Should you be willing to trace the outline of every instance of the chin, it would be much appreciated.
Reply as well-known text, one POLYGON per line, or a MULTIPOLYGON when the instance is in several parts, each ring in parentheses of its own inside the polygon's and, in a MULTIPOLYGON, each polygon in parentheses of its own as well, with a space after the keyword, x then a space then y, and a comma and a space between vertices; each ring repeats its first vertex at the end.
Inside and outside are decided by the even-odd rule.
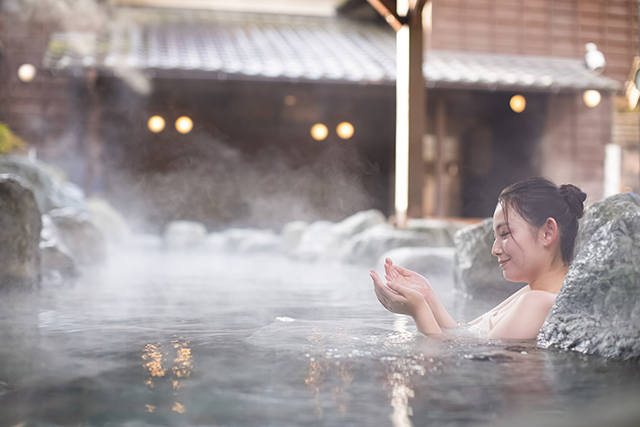
POLYGON ((503 276, 507 281, 516 283, 523 282, 524 282, 523 278, 519 277, 515 277, 507 272, 508 271, 503 271, 503 276))

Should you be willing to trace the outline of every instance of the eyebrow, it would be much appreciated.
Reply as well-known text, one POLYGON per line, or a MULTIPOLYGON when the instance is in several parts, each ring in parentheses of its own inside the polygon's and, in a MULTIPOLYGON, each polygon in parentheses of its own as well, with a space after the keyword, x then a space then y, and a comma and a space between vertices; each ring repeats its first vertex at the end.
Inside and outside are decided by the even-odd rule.
POLYGON ((504 222, 499 223, 495 228, 494 231, 496 231, 500 229, 501 227, 506 226, 506 223, 504 222))

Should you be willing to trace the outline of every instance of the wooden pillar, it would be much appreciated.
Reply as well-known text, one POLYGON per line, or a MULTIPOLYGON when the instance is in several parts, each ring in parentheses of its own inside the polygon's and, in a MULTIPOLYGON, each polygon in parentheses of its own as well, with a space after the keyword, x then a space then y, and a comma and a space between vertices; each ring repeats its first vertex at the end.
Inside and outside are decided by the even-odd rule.
POLYGON ((423 73, 423 10, 427 0, 367 0, 396 31, 396 149, 395 178, 395 208, 397 225, 402 228, 406 225, 407 217, 423 217, 423 176, 422 139, 425 129, 426 107, 426 91, 423 73))

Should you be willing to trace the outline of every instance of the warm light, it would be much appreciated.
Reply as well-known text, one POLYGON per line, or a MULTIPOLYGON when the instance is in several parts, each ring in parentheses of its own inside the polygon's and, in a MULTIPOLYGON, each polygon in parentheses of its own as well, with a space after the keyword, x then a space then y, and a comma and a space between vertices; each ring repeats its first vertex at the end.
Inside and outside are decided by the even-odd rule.
POLYGON ((396 35, 397 44, 396 55, 396 75, 399 76, 396 83, 396 142, 395 203, 396 220, 399 227, 405 228, 408 206, 409 172, 409 79, 409 25, 403 25, 396 35))
POLYGON ((323 124, 319 123, 314 125, 311 129, 311 135, 315 140, 320 141, 325 139, 328 135, 328 130, 326 126, 323 124))
POLYGON ((185 134, 189 133, 192 129, 193 128, 193 124, 192 120, 188 117, 187 116, 183 116, 177 119, 175 124, 176 128, 180 133, 185 134))
POLYGON ((165 127, 165 120, 160 116, 155 116, 151 117, 148 122, 148 129, 154 133, 158 133, 162 131, 165 127))
POLYGON ((598 91, 594 90, 588 90, 583 93, 583 98, 585 105, 586 105, 591 108, 595 107, 600 103, 601 99, 601 95, 598 91))
POLYGON ((524 96, 517 94, 519 95, 514 95, 510 100, 510 106, 513 111, 517 113, 521 113, 525 109, 526 105, 526 101, 524 97, 524 96))
POLYGON ((352 124, 348 122, 343 122, 338 125, 336 130, 339 137, 346 140, 352 137, 354 133, 354 128, 352 124))
POLYGON ((27 63, 20 66, 17 73, 20 80, 25 83, 29 83, 34 80, 37 73, 36 67, 31 64, 27 63))
POLYGON ((284 101, 285 105, 290 106, 292 106, 296 104, 297 103, 297 99, 295 96, 291 95, 287 95, 286 97, 285 95, 284 101))

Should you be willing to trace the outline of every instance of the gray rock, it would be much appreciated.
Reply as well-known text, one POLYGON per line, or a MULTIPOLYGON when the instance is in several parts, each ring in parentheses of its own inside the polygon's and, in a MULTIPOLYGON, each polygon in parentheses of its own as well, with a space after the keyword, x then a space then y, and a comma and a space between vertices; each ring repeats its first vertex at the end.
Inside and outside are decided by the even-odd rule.
POLYGON ((207 233, 206 227, 201 223, 193 221, 172 221, 166 225, 163 237, 165 247, 174 250, 181 250, 199 248, 204 244, 207 233))
POLYGON ((8 288, 14 286, 26 286, 39 283, 41 276, 41 260, 39 246, 40 234, 42 226, 41 217, 33 192, 17 176, 2 174, 0 178, 0 288, 8 288))
MULTIPOLYGON (((595 232, 587 245, 576 257, 572 264, 552 310, 546 320, 538 337, 539 344, 544 347, 553 346, 601 356, 627 359, 640 357, 640 263, 640 207, 635 203, 627 204, 624 209, 617 210, 622 194, 605 200, 611 202, 612 208, 593 210, 610 214, 614 211, 618 218, 610 220, 595 232)), ((636 201, 637 196, 624 196, 636 201)))
POLYGON ((143 233, 141 234, 132 234, 129 246, 131 249, 141 251, 158 250, 162 248, 163 242, 162 237, 154 234, 143 233))
POLYGON ((292 258, 301 260, 310 261, 316 260, 322 257, 331 243, 332 242, 331 231, 333 223, 326 221, 317 221, 312 223, 303 235, 298 246, 291 254, 292 258))
POLYGON ((57 282, 60 279, 75 277, 79 274, 78 266, 70 251, 61 241, 59 231, 51 218, 47 213, 42 216, 42 224, 41 237, 39 245, 42 259, 42 272, 45 279, 54 279, 49 281, 57 282))
POLYGON ((379 210, 371 209, 373 210, 361 211, 348 217, 342 221, 331 226, 327 238, 325 247, 320 255, 320 259, 336 259, 340 250, 350 238, 374 226, 386 223, 386 218, 379 210))
POLYGON ((348 240, 355 236, 372 227, 386 223, 386 217, 378 210, 373 209, 358 212, 337 223, 333 223, 326 221, 317 221, 310 225, 301 238, 298 246, 291 254, 293 258, 304 260, 329 260, 338 258, 340 250, 347 244, 348 240))
POLYGON ((106 258, 106 240, 102 234, 95 225, 91 222, 90 215, 87 211, 72 207, 55 209, 48 212, 52 222, 57 229, 59 240, 79 264, 88 265, 103 262, 106 258))
POLYGON ((338 258, 344 262, 361 264, 373 266, 382 255, 392 249, 400 247, 430 247, 437 246, 439 242, 434 242, 429 234, 396 229, 388 224, 381 224, 371 227, 349 239, 338 252, 338 258))
POLYGON ((431 240, 438 243, 437 246, 454 246, 453 237, 458 230, 468 225, 464 222, 438 219, 408 219, 406 230, 429 234, 431 236, 431 240))
POLYGON ((394 249, 383 254, 377 262, 378 267, 383 266, 386 258, 390 258, 395 264, 414 271, 426 277, 440 276, 453 277, 455 254, 455 249, 450 247, 402 247, 394 249))
POLYGON ((309 224, 303 221, 295 221, 287 223, 283 227, 281 233, 282 239, 280 249, 281 252, 286 254, 290 253, 297 248, 301 241, 302 237, 308 228, 309 224))
POLYGON ((131 238, 131 232, 123 216, 104 199, 98 198, 91 198, 86 201, 87 207, 91 215, 92 221, 105 237, 107 242, 111 247, 115 247, 128 244, 131 238))
POLYGON ((282 240, 281 236, 277 235, 271 230, 259 230, 259 231, 249 234, 245 239, 241 241, 238 247, 238 251, 244 253, 276 252, 278 252, 282 240))
POLYGON ((510 282, 505 279, 495 256, 491 254, 494 239, 492 218, 487 218, 480 223, 460 229, 454 236, 454 240, 456 252, 455 263, 455 284, 458 289, 473 297, 495 300, 503 300, 520 288, 525 284, 510 282))
POLYGON ((584 215, 580 222, 574 253, 576 255, 587 246, 591 238, 595 233, 599 229, 608 222, 614 219, 620 218, 629 212, 636 212, 640 207, 640 196, 634 193, 620 193, 595 203, 586 210, 584 215))
POLYGON ((282 244, 282 237, 278 235, 271 229, 243 228, 233 228, 220 232, 210 233, 205 240, 204 248, 210 250, 221 252, 255 253, 266 252, 278 252, 282 244))
POLYGON ((64 180, 61 175, 55 172, 52 167, 41 162, 37 161, 31 161, 27 158, 22 156, 4 155, 0 157, 0 173, 9 173, 19 176, 26 185, 32 190, 41 213, 45 213, 55 208, 74 207, 80 209, 85 209, 84 194, 81 188, 71 183, 64 180))

